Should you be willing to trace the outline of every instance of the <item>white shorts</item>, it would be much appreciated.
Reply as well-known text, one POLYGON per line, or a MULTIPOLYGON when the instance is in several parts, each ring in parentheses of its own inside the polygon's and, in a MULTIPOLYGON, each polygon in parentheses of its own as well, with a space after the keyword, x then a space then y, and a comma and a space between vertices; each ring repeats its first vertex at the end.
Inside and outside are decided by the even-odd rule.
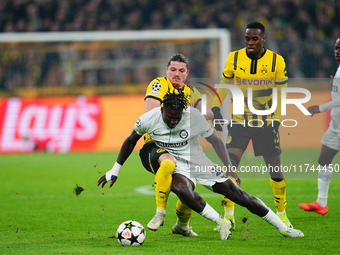
POLYGON ((201 178, 197 177, 193 174, 188 171, 183 170, 176 168, 175 168, 173 172, 173 173, 180 174, 184 176, 193 182, 196 187, 196 183, 198 183, 202 185, 211 190, 212 190, 212 186, 213 186, 217 183, 221 183, 226 181, 231 178, 229 177, 225 177, 225 175, 223 174, 218 175, 214 176, 211 176, 207 178, 201 178))
POLYGON ((325 132, 321 141, 322 144, 332 149, 339 151, 340 149, 340 138, 338 133, 334 132, 332 128, 327 128, 329 129, 325 132))

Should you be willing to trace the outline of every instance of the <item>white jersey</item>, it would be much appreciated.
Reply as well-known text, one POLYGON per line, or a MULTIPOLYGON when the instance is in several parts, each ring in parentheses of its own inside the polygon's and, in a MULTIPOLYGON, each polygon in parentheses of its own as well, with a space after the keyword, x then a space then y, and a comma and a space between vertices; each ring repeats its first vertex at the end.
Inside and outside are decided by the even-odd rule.
POLYGON ((214 164, 205 154, 199 144, 199 135, 206 138, 212 135, 214 131, 212 127, 205 119, 197 109, 189 107, 183 111, 182 118, 175 128, 169 128, 162 118, 161 108, 157 107, 141 116, 136 122, 134 130, 140 135, 147 133, 150 135, 156 145, 161 148, 166 150, 176 158, 176 166, 174 172, 183 171, 195 178, 212 178, 198 174, 199 175, 192 176, 193 172, 199 167, 205 166, 210 167, 214 166, 214 164))
POLYGON ((320 112, 323 112, 328 110, 331 109, 331 119, 332 119, 329 127, 332 131, 337 133, 340 134, 340 66, 339 66, 334 77, 332 85, 332 90, 331 95, 332 99, 330 102, 323 104, 319 106, 320 112))

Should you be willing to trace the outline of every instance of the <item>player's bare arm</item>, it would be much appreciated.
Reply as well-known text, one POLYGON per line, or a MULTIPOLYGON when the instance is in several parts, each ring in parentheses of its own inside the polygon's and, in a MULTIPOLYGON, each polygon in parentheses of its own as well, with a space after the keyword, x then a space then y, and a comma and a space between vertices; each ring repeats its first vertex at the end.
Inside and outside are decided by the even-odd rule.
POLYGON ((320 113, 320 109, 318 105, 314 105, 309 107, 308 106, 308 111, 312 114, 311 117, 315 114, 320 113))
POLYGON ((212 146, 224 165, 228 167, 226 168, 230 171, 226 174, 229 176, 231 176, 235 178, 238 185, 241 185, 241 181, 236 172, 232 171, 231 172, 232 166, 232 164, 227 150, 226 147, 222 141, 217 135, 215 132, 210 136, 205 139, 212 145, 212 146))
POLYGON ((162 103, 158 100, 153 98, 146 98, 144 103, 145 107, 145 112, 147 112, 155 108, 160 106, 161 104, 162 103))
MULTIPOLYGON (((122 166, 132 152, 136 144, 141 137, 141 136, 137 134, 135 130, 134 129, 128 137, 127 137, 123 143, 121 148, 116 162, 121 166, 122 166)), ((98 187, 101 183, 102 185, 102 189, 108 181, 111 180, 111 182, 109 186, 110 189, 116 181, 118 177, 118 175, 112 174, 111 176, 110 171, 111 173, 112 169, 98 179, 97 185, 98 187)))

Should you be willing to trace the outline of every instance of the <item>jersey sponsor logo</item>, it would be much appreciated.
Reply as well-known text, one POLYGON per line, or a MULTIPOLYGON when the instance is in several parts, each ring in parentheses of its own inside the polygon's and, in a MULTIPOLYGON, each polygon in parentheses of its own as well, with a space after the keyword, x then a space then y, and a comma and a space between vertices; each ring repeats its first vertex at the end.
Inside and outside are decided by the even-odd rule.
POLYGON ((148 94, 149 95, 153 95, 159 97, 161 94, 158 92, 153 91, 149 91, 148 94))
POLYGON ((182 139, 186 139, 188 136, 188 132, 185 130, 181 130, 179 134, 179 135, 182 139))
POLYGON ((182 147, 188 144, 188 143, 187 139, 186 141, 177 143, 164 143, 159 141, 155 141, 156 144, 160 147, 171 148, 182 147))
POLYGON ((156 82, 152 84, 152 90, 157 91, 159 91, 161 88, 161 84, 157 82, 156 82))
MULTIPOLYGON (((236 84, 239 86, 242 85, 253 85, 257 86, 262 85, 273 85, 275 84, 274 79, 243 79, 239 77, 235 77, 236 84)), ((262 73, 262 70, 261 71, 262 73)))

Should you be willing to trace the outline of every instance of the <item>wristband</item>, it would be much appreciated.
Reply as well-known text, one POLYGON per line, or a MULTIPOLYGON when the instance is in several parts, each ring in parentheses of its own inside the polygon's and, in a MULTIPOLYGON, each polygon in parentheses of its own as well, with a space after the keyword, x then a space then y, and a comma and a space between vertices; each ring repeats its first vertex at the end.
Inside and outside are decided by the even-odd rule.
POLYGON ((115 162, 115 163, 111 170, 108 171, 105 175, 106 181, 112 180, 113 177, 118 177, 118 174, 122 165, 118 164, 120 163, 115 162))

